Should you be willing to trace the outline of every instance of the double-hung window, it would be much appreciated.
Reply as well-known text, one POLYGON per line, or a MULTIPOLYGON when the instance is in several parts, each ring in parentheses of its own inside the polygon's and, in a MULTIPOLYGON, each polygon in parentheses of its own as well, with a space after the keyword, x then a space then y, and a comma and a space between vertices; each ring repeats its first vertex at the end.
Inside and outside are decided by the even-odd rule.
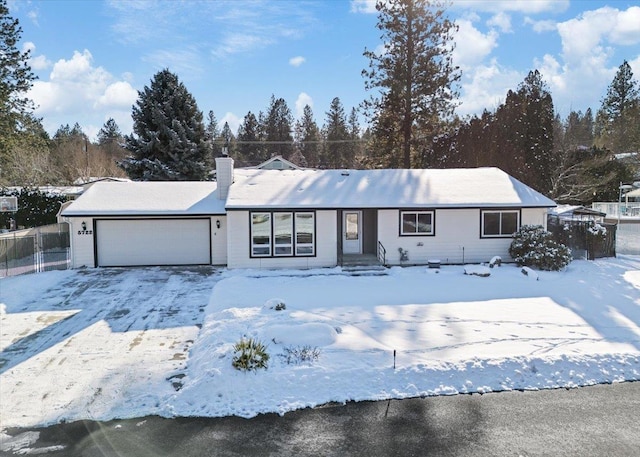
POLYGON ((309 256, 315 255, 315 212, 295 212, 279 211, 277 212, 252 212, 250 217, 251 229, 251 257, 276 257, 309 256))
POLYGON ((434 235, 434 211, 400 211, 400 235, 405 236, 418 235, 423 236, 434 235))
POLYGON ((520 214, 519 210, 486 210, 481 212, 481 237, 510 237, 519 229, 520 221, 520 214))

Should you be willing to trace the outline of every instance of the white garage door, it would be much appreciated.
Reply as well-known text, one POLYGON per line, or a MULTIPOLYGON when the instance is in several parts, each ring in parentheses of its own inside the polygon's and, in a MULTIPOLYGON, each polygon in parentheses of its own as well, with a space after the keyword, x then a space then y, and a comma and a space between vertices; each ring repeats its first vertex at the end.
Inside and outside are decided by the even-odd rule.
POLYGON ((210 219, 149 219, 145 220, 96 220, 96 250, 98 266, 142 266, 211 264, 211 256, 210 219))

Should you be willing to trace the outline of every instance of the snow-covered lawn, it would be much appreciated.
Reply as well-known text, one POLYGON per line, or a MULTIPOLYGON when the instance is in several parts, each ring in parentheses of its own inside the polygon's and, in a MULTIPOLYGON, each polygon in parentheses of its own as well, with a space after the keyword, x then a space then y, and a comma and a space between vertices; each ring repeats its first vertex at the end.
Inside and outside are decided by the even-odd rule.
POLYGON ((158 268, 126 270, 112 269, 54 272, 0 280, 0 428, 43 425, 63 420, 123 418, 155 414, 166 416, 253 416, 260 413, 286 411, 325 403, 517 389, 541 389, 640 379, 640 256, 595 261, 573 261, 564 272, 538 272, 538 281, 511 264, 493 268, 489 277, 465 275, 463 266, 392 268, 384 276, 349 276, 338 268, 306 271, 225 271, 158 268), (265 343, 270 357, 268 369, 246 373, 232 369, 233 345, 243 337, 254 337, 265 343), (287 350, 299 350, 308 345, 318 357, 310 362, 286 361, 287 350), (277 300, 286 303, 285 311, 272 309, 277 300))

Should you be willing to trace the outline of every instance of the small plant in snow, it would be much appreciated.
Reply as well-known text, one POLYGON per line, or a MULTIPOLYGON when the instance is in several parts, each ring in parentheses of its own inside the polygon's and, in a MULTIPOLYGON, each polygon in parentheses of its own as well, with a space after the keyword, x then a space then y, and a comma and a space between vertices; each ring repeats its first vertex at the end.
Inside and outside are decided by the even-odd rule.
POLYGON ((267 368, 267 363, 269 359, 269 356, 266 350, 266 346, 261 342, 253 338, 242 338, 239 342, 234 345, 234 355, 232 361, 232 366, 237 369, 243 371, 252 371, 261 368, 267 368))
POLYGON ((549 271, 557 271, 567 266, 572 261, 570 248, 553 240, 551 233, 545 230, 542 226, 534 225, 524 225, 514 234, 514 238, 509 248, 509 254, 519 266, 527 266, 549 271))
POLYGON ((276 298, 275 299, 271 299, 267 301, 263 306, 270 309, 274 309, 276 311, 281 311, 286 309, 286 305, 284 301, 284 300, 276 298))
POLYGON ((291 364, 312 363, 318 359, 320 355, 320 350, 316 347, 312 347, 309 345, 303 345, 305 346, 289 347, 285 347, 284 352, 281 356, 287 364, 291 364))

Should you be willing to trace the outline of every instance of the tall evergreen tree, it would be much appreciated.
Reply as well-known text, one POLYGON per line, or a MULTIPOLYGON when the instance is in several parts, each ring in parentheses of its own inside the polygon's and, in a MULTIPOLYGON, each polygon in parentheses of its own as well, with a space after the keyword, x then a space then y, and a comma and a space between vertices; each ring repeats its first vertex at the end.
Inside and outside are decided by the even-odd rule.
POLYGON ((262 126, 264 137, 267 158, 279 155, 286 159, 290 158, 293 152, 293 139, 292 135, 293 125, 293 116, 286 102, 282 97, 277 99, 272 94, 269 108, 264 119, 262 126))
POLYGON ((598 135, 598 144, 611 150, 615 153, 637 152, 640 147, 640 89, 638 83, 634 78, 630 65, 625 60, 618 70, 603 99, 596 118, 598 135))
POLYGON ((363 158, 363 150, 361 142, 360 124, 359 123, 357 108, 353 107, 347 120, 347 134, 349 139, 347 156, 349 160, 346 164, 346 168, 360 168, 363 158))
POLYGON ((211 162, 207 152, 202 112, 198 108, 195 100, 175 74, 166 69, 157 73, 151 80, 151 84, 138 93, 138 99, 133 108, 133 134, 126 136, 126 148, 132 155, 120 163, 131 179, 140 180, 206 180, 211 170, 211 162))
POLYGON ((258 119, 250 110, 245 116, 238 130, 237 141, 238 139, 238 155, 241 161, 246 164, 251 166, 255 166, 268 159, 261 143, 261 128, 258 119))
MULTIPOLYGON (((364 103, 368 116, 373 119, 374 134, 383 136, 383 142, 388 143, 390 133, 400 137, 401 151, 401 164, 406 168, 425 165, 420 158, 412 158, 417 147, 423 148, 439 132, 442 122, 453 115, 457 94, 452 86, 460 79, 459 69, 452 64, 453 34, 458 27, 445 16, 444 3, 438 0, 379 0, 376 4, 378 15, 377 27, 381 30, 384 49, 382 53, 366 50, 363 55, 369 59, 369 70, 363 70, 362 74, 366 79, 365 86, 366 90, 379 89, 379 94, 374 95, 364 103)), ((389 164, 397 162, 389 158, 385 161, 389 164)))
POLYGON ((7 146, 3 143, 20 130, 24 119, 33 115, 34 103, 26 97, 26 93, 32 86, 36 78, 28 63, 30 56, 30 50, 20 51, 17 46, 21 39, 22 31, 18 20, 10 16, 6 0, 0 0, 0 146, 7 146))
POLYGON ((323 156, 323 165, 328 168, 348 168, 354 159, 349 156, 349 136, 347 128, 347 122, 343 106, 339 98, 335 97, 332 101, 328 112, 326 112, 326 118, 323 130, 325 144, 323 156))
POLYGON ((222 151, 221 136, 220 131, 216 117, 213 111, 209 110, 207 117, 207 122, 205 128, 205 140, 207 147, 207 152, 210 158, 214 158, 220 156, 222 151))
POLYGON ((38 134, 32 135, 34 125, 38 124, 39 120, 34 117, 34 103, 25 96, 36 78, 29 65, 30 51, 20 51, 17 46, 21 39, 22 31, 18 20, 10 16, 6 0, 0 0, 0 185, 14 183, 18 176, 15 171, 24 167, 20 162, 20 151, 26 148, 32 151, 37 151, 38 157, 46 153, 38 134), (33 143, 27 142, 34 139, 33 143))
POLYGON ((123 141, 123 135, 121 132, 119 127, 113 118, 109 118, 100 130, 97 135, 98 144, 102 146, 114 143, 119 143, 123 141))
POLYGON ((553 132, 554 110, 552 98, 547 86, 538 70, 529 72, 523 83, 519 87, 518 94, 523 102, 522 123, 522 153, 524 158, 525 168, 520 175, 530 186, 547 195, 551 188, 551 174, 554 167, 553 146, 553 132))
POLYGON ((297 155, 301 161, 298 165, 316 168, 320 166, 321 146, 321 133, 314 118, 312 108, 308 105, 304 105, 302 117, 296 123, 294 131, 294 138, 297 155))

